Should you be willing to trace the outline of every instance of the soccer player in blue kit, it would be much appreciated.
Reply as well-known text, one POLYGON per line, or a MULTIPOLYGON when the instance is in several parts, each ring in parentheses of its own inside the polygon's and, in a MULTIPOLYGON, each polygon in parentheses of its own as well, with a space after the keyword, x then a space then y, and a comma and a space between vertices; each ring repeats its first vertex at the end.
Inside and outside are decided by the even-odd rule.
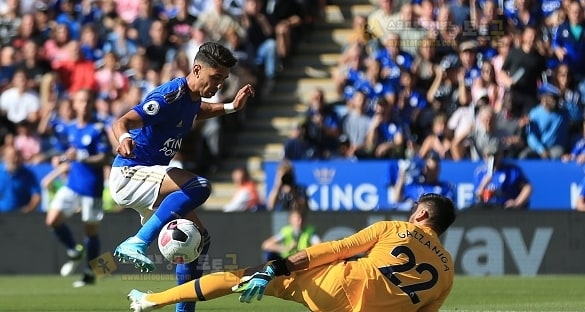
POLYGON ((58 240, 66 247, 69 260, 61 268, 61 275, 66 276, 72 273, 78 266, 85 254, 86 263, 83 278, 72 285, 76 288, 95 283, 95 276, 92 271, 89 262, 99 256, 100 247, 99 236, 99 224, 103 217, 103 205, 102 196, 104 185, 104 173, 103 166, 106 162, 107 156, 111 151, 104 125, 95 119, 95 109, 92 92, 84 89, 78 91, 72 95, 73 107, 77 118, 64 128, 64 138, 67 138, 66 146, 62 146, 64 152, 60 157, 62 164, 54 170, 60 171, 65 164, 68 172, 66 184, 58 190, 50 204, 45 221, 47 225, 52 228, 58 240), (85 246, 76 243, 73 235, 65 221, 79 210, 84 224, 85 246))
MULTIPOLYGON (((154 262, 147 257, 147 248, 157 237, 159 232, 166 223, 179 217, 189 219, 196 223, 203 236, 203 255, 208 252, 210 241, 207 231, 195 213, 195 209, 206 201, 212 191, 210 181, 189 171, 169 166, 169 162, 181 148, 182 140, 191 130, 196 120, 201 120, 235 112, 243 108, 248 98, 256 93, 251 85, 245 85, 237 93, 231 103, 211 103, 202 101, 202 98, 210 98, 221 88, 236 60, 232 53, 226 48, 216 42, 206 42, 200 48, 195 57, 191 72, 185 77, 176 78, 159 86, 145 96, 143 101, 113 123, 113 131, 119 142, 110 175, 109 184, 113 199, 121 206, 135 209, 140 213, 142 226, 135 235, 122 242, 114 251, 114 256, 125 262, 131 262, 144 273, 155 270, 154 262)), ((176 265, 177 283, 182 284, 202 275, 202 271, 197 269, 197 260, 187 264, 176 265)), ((194 302, 177 304, 176 311, 194 311, 194 302)))

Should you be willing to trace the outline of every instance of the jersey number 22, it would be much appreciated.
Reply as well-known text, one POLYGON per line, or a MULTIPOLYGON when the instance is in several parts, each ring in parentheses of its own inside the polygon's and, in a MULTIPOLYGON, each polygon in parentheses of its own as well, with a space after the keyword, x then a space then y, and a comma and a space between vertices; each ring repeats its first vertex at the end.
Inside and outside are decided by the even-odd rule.
POLYGON ((415 256, 411 249, 406 246, 398 246, 392 250, 391 255, 397 257, 402 254, 406 256, 408 262, 398 265, 392 265, 379 268, 379 269, 393 284, 397 286, 409 296, 413 304, 421 302, 416 292, 430 289, 435 285, 438 280, 438 270, 429 263, 420 263, 417 266, 415 256), (429 280, 410 285, 402 285, 402 281, 396 276, 396 273, 406 272, 414 268, 420 275, 425 271, 430 273, 431 277, 429 280))

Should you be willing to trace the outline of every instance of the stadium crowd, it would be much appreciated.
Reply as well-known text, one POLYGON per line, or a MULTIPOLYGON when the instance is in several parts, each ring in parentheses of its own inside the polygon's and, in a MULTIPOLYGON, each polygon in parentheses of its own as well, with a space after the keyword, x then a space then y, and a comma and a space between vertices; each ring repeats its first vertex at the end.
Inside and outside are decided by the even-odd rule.
POLYGON ((584 115, 585 69, 584 3, 577 0, 503 0, 438 0, 379 0, 376 9, 368 15, 354 17, 352 31, 343 50, 334 78, 339 98, 333 105, 326 105, 322 90, 316 90, 304 119, 285 148, 285 159, 320 159, 343 158, 368 159, 408 158, 417 155, 423 159, 429 152, 437 153, 441 159, 458 160, 481 160, 487 145, 496 142, 507 158, 526 159, 581 159, 584 115))
MULTIPOLYGON (((200 45, 207 41, 217 41, 230 49, 239 61, 220 92, 212 100, 217 102, 228 101, 234 97, 239 86, 249 83, 259 87, 260 95, 267 95, 274 84, 274 80, 295 50, 295 44, 316 19, 321 18, 319 4, 313 1, 251 0, 122 0, 35 0, 27 1, 9 0, 0 2, 0 150, 10 146, 15 147, 25 165, 33 165, 51 161, 64 152, 60 148, 67 139, 63 135, 65 126, 75 120, 71 96, 82 88, 91 91, 95 100, 95 119, 105 125, 113 150, 118 144, 111 131, 110 123, 139 102, 150 91, 163 82, 185 75, 191 71, 194 56, 200 45)), ((183 142, 182 154, 177 156, 175 165, 203 173, 218 169, 230 133, 243 125, 245 114, 241 113, 198 123, 191 136, 183 142)))
POLYGON ((521 168, 513 163, 513 159, 543 159, 584 162, 585 156, 583 147, 585 91, 585 33, 584 1, 574 0, 412 0, 378 0, 376 9, 367 15, 354 15, 352 29, 333 77, 338 98, 328 105, 322 89, 316 89, 308 104, 308 111, 285 145, 284 158, 292 160, 322 159, 384 159, 413 160, 402 164, 393 186, 396 209, 425 192, 436 192, 455 200, 456 193, 453 184, 439 179, 440 160, 464 160, 481 161, 474 174, 475 207, 498 207, 508 209, 523 209, 529 206, 532 185, 521 168))

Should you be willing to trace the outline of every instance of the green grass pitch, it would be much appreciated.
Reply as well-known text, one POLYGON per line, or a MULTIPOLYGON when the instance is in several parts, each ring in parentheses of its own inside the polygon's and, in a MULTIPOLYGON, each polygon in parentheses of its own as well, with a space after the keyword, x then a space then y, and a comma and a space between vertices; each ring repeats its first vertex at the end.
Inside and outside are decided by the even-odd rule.
MULTIPOLYGON (((477 277, 457 276, 452 293, 441 311, 585 311, 585 275, 573 276, 566 276, 548 276, 526 277, 509 276, 501 277, 477 277)), ((101 279, 95 286, 74 289, 70 286, 75 277, 10 275, 0 276, 0 312, 17 311, 39 311, 43 312, 58 311, 107 311, 111 312, 128 311, 129 307, 126 297, 127 292, 133 288, 156 291, 161 290, 173 285, 173 281, 130 281, 116 275, 101 279)), ((216 311, 301 312, 307 310, 301 305, 266 296, 262 301, 249 304, 238 303, 237 295, 231 295, 226 297, 198 304, 197 312, 216 311)), ((174 307, 170 306, 159 311, 174 311, 174 307)))

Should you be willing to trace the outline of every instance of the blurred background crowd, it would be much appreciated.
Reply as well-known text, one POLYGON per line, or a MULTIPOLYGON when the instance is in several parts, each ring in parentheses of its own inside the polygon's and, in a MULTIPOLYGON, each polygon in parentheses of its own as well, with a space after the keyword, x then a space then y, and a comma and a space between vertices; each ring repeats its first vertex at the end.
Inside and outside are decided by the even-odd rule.
MULTIPOLYGON (((412 159, 412 162, 400 162, 397 179, 391 182, 397 210, 403 201, 406 210, 423 192, 437 192, 455 199, 457 191, 449 181, 440 180, 440 160, 459 161, 463 160, 480 161, 474 173, 474 206, 488 208, 522 209, 528 207, 532 188, 531 182, 521 168, 513 164, 513 159, 530 159, 575 161, 582 165, 584 157, 585 36, 584 2, 577 0, 412 0, 378 0, 376 9, 367 14, 353 16, 353 28, 344 46, 333 78, 338 98, 330 103, 324 99, 324 89, 316 89, 311 99, 306 114, 291 139, 286 142, 284 158, 291 160, 324 159, 412 159)), ((583 209, 583 195, 579 196, 577 209, 583 209)))
POLYGON ((304 142, 290 141, 285 157, 291 159, 328 159, 332 157, 366 159, 424 157, 430 152, 438 154, 439 159, 457 160, 481 160, 487 146, 495 144, 510 158, 531 159, 577 159, 582 151, 584 101, 585 91, 585 47, 583 3, 577 0, 449 0, 378 0, 376 9, 368 15, 355 15, 353 21, 353 30, 344 47, 334 77, 338 98, 332 105, 326 105, 322 90, 316 90, 305 119, 297 129, 304 142))

